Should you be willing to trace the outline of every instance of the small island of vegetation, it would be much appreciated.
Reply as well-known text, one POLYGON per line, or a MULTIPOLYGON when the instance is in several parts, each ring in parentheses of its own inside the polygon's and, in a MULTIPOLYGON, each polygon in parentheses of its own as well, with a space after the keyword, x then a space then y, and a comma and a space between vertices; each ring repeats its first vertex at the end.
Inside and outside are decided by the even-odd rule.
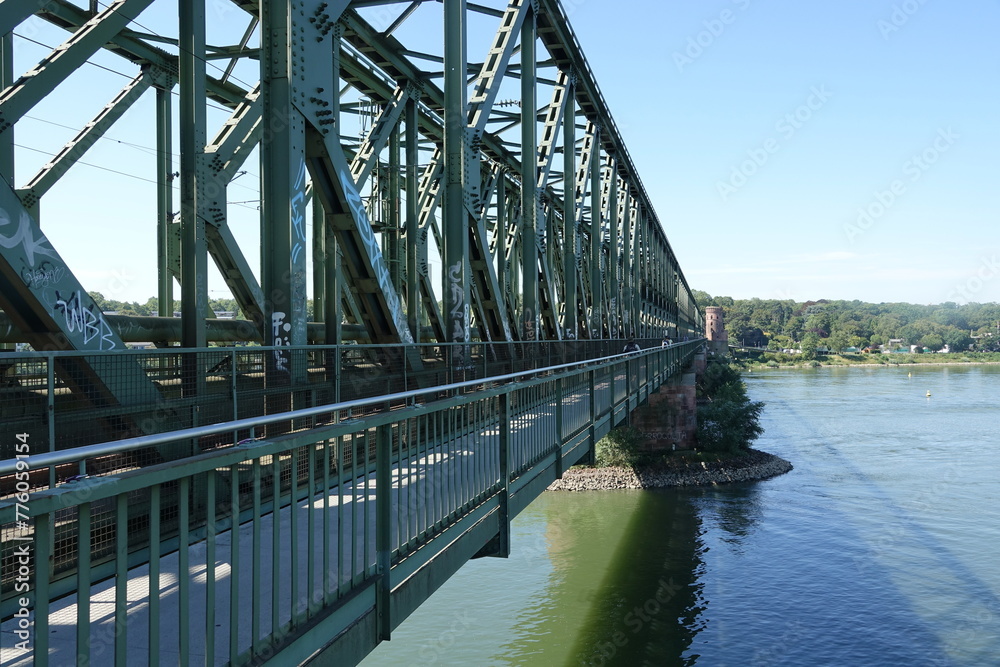
POLYGON ((710 485, 731 482, 765 479, 791 470, 792 465, 784 459, 752 448, 752 443, 764 432, 759 419, 765 404, 750 400, 738 368, 725 360, 710 359, 697 385, 698 408, 697 417, 697 448, 692 450, 650 451, 644 448, 645 439, 637 429, 629 427, 615 429, 597 443, 595 466, 576 466, 550 486, 551 490, 636 489, 676 486, 710 485))

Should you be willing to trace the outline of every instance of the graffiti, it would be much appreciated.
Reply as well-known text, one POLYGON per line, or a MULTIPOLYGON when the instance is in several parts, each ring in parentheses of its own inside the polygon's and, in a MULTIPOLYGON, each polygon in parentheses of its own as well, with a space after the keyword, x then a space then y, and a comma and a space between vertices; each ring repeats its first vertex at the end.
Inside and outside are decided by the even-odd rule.
POLYGON ((291 252, 291 262, 296 263, 304 252, 306 240, 304 203, 305 195, 303 187, 305 182, 305 164, 303 160, 300 164, 293 186, 295 194, 291 200, 293 237, 294 243, 291 252))
POLYGON ((419 230, 418 238, 417 269, 420 276, 429 277, 429 270, 427 254, 428 229, 425 227, 419 230))
MULTIPOLYGON (((290 338, 289 333, 291 329, 291 324, 284 321, 287 313, 281 312, 272 312, 271 345, 277 347, 290 345, 290 338)), ((272 351, 275 369, 280 372, 289 373, 289 355, 287 351, 280 349, 276 349, 272 351)))
POLYGON ((465 324, 468 320, 469 307, 466 303, 462 283, 462 264, 460 260, 448 268, 448 275, 452 305, 450 313, 454 325, 452 336, 453 341, 463 342, 467 341, 465 324))
POLYGON ((43 261, 37 268, 31 269, 24 267, 21 272, 21 278, 25 285, 30 288, 39 288, 48 286, 59 282, 65 274, 65 267, 59 266, 53 266, 49 261, 43 261))
POLYGON ((527 308, 524 312, 524 330, 525 340, 536 340, 536 324, 534 314, 531 308, 527 308))
POLYGON ((46 238, 40 234, 36 237, 35 228, 29 215, 22 211, 17 229, 12 234, 8 233, 8 227, 14 224, 5 210, 0 210, 0 246, 10 249, 22 246, 25 254, 25 259, 30 267, 35 267, 35 255, 51 257, 50 258, 58 260, 58 257, 46 238))
POLYGON ((340 181, 345 197, 354 217, 356 226, 362 237, 362 241, 367 251, 369 261, 391 317, 401 341, 405 343, 413 343, 412 336, 402 315, 398 296, 392 283, 388 269, 382 257, 381 251, 360 196, 356 190, 348 170, 340 170, 340 181))
POLYGON ((55 309, 62 312, 67 332, 71 334, 80 333, 83 338, 84 347, 88 346, 97 338, 97 350, 108 350, 115 349, 116 345, 113 332, 95 303, 91 302, 89 306, 83 306, 80 290, 76 290, 67 299, 57 290, 55 294, 56 298, 55 309))

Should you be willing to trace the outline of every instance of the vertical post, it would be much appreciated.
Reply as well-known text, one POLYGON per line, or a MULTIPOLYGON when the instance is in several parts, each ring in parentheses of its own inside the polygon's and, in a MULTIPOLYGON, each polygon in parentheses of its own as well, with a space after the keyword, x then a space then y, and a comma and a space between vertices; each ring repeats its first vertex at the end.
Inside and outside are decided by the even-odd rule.
POLYGON ((563 125, 563 177, 564 184, 563 219, 564 304, 563 334, 572 334, 575 339, 577 332, 577 261, 576 234, 577 200, 576 194, 575 103, 575 84, 572 75, 566 91, 563 125))
POLYGON ((521 212, 522 216, 521 235, 522 281, 522 339, 526 341, 537 340, 538 330, 538 249, 536 236, 538 219, 537 158, 536 41, 536 16, 532 8, 525 18, 521 32, 521 163, 522 199, 521 212))
POLYGON ((645 323, 642 317, 642 291, 644 284, 645 267, 640 255, 644 248, 644 227, 643 223, 644 217, 644 208, 642 202, 637 199, 635 209, 633 243, 633 265, 632 288, 631 293, 634 328, 640 336, 646 337, 645 323))
MULTIPOLYGON (((47 381, 47 422, 48 452, 56 452, 55 404, 55 385, 54 354, 48 353, 46 357, 47 381)), ((48 471, 48 484, 50 489, 55 487, 56 483, 56 466, 49 466, 48 471)))
POLYGON ((603 218, 601 206, 600 128, 595 127, 593 141, 593 153, 591 159, 591 172, 590 176, 591 186, 591 247, 590 252, 592 321, 591 326, 591 338, 597 339, 602 337, 604 316, 603 309, 601 264, 602 254, 602 230, 603 218))
POLYGON ((621 194, 623 213, 622 223, 623 227, 622 270, 622 310, 624 317, 624 335, 628 339, 635 334, 634 324, 631 318, 631 287, 632 281, 630 273, 632 269, 631 262, 631 201, 627 181, 623 181, 624 188, 621 194))
POLYGON ((596 388, 596 370, 592 369, 587 372, 588 376, 588 387, 590 399, 590 418, 589 422, 590 434, 590 445, 586 463, 592 464, 596 464, 596 450, 597 434, 596 423, 598 415, 596 388))
MULTIPOLYGON (((324 219, 325 234, 324 238, 325 270, 325 294, 324 311, 322 315, 325 326, 325 345, 341 345, 341 310, 342 298, 339 277, 340 266, 339 257, 339 245, 333 231, 324 219)), ((334 29, 332 42, 333 84, 339 91, 340 75, 340 54, 342 29, 339 24, 334 29)), ((327 363, 328 379, 331 372, 336 373, 338 380, 335 400, 339 400, 339 352, 328 352, 327 363)), ((340 127, 340 94, 335 92, 332 96, 332 117, 335 127, 340 127)))
POLYGON ((563 380, 560 378, 555 380, 555 388, 556 404, 555 408, 556 434, 556 460, 555 462, 557 478, 561 478, 564 472, 563 457, 564 432, 563 415, 563 380))
MULTIPOLYGON (((198 188, 203 186, 199 179, 206 143, 205 66, 205 15, 204 0, 179 0, 180 139, 181 239, 182 338, 182 348, 206 348, 205 314, 208 308, 206 276, 207 272, 207 248, 205 239, 204 220, 200 215, 198 188)), ((189 393, 197 394, 203 379, 197 369, 194 357, 185 356, 184 386, 189 393)))
POLYGON ((507 232, 506 173, 502 168, 497 178, 496 206, 497 204, 495 235, 496 233, 496 267, 499 296, 503 303, 507 301, 507 263, 505 244, 507 232))
POLYGON ((313 314, 312 321, 323 321, 325 311, 326 291, 326 240, 327 228, 325 222, 325 212, 320 198, 314 195, 312 199, 312 247, 313 269, 312 273, 313 287, 313 314))
MULTIPOLYGON (((445 0, 444 7, 445 34, 444 177, 443 223, 443 295, 446 338, 455 343, 466 343, 469 339, 469 271, 467 267, 469 242, 467 225, 468 215, 465 206, 466 169, 474 166, 464 164, 467 136, 466 106, 467 76, 466 41, 466 0, 445 0)), ((451 366, 465 365, 456 358, 451 366)), ((462 358, 461 346, 457 346, 457 357, 462 358)))
POLYGON ((390 640, 391 622, 390 606, 391 602, 391 513, 392 505, 391 482, 391 453, 392 425, 377 426, 376 473, 376 555, 377 569, 376 598, 377 628, 379 640, 390 640))
MULTIPOLYGON (((0 174, 8 183, 13 190, 16 186, 14 180, 14 126, 12 125, 0 133, 0 174)), ((13 33, 0 34, 0 90, 5 90, 14 83, 13 56, 13 33)))
POLYGON ((610 228, 609 265, 608 270, 610 315, 613 326, 610 337, 615 338, 619 337, 621 333, 619 326, 620 300, 618 239, 619 233, 618 180, 616 165, 613 158, 609 156, 610 174, 609 203, 610 228))
POLYGON ((499 403, 499 417, 500 423, 499 442, 500 503, 499 508, 499 557, 506 558, 510 556, 510 524, 509 501, 510 467, 510 445, 511 431, 510 408, 510 393, 503 393, 498 397, 499 403))
POLYGON ((419 213, 418 171, 419 167, 419 138, 417 122, 417 98, 412 94, 407 100, 405 111, 406 216, 405 220, 406 234, 406 297, 408 326, 415 343, 420 343, 420 309, 418 257, 419 213))
MULTIPOLYGON (((198 189, 204 186, 201 170, 206 142, 205 69, 205 0, 179 0, 180 159, 180 201, 181 250, 180 254, 181 296, 181 347, 190 350, 207 348, 205 317, 208 309, 207 286, 207 249, 204 220, 200 213, 198 189)), ((205 392, 205 379, 198 366, 198 352, 182 353, 181 392, 184 397, 202 396, 205 392)), ((191 407, 190 426, 199 425, 199 405, 196 400, 191 407)), ((196 447, 192 440, 190 448, 196 447)))
POLYGON ((390 279, 395 290, 399 292, 402 285, 402 274, 399 249, 400 242, 401 204, 400 153, 400 130, 398 124, 392 131, 389 141, 388 188, 388 214, 387 227, 384 233, 386 248, 386 257, 390 274, 390 279))
MULTIPOLYGON (((292 103, 292 75, 301 65, 293 61, 291 31, 297 20, 290 4, 265 2, 261 4, 262 32, 261 74, 262 78, 263 119, 288 119, 270 124, 269 140, 261 142, 262 189, 262 287, 264 295, 264 343, 276 349, 267 355, 266 384, 277 389, 292 384, 292 375, 304 371, 303 364, 294 363, 288 345, 304 345, 306 338, 305 305, 305 195, 304 120, 292 103)), ((287 394, 284 399, 276 396, 270 400, 269 413, 288 408, 287 394)))
POLYGON ((169 238, 173 204, 173 190, 171 186, 173 165, 172 158, 172 99, 170 90, 157 87, 156 95, 157 199, 158 313, 159 317, 173 317, 173 279, 170 269, 169 238))

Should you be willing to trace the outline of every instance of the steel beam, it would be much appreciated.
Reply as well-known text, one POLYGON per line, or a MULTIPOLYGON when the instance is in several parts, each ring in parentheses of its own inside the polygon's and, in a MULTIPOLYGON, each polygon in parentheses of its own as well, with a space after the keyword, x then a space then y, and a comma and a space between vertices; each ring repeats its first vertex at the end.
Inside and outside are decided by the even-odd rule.
POLYGON ((578 210, 582 212, 582 205, 578 206, 577 196, 576 167, 575 109, 573 80, 571 76, 567 90, 563 129, 563 189, 562 228, 564 310, 561 329, 563 336, 570 334, 577 338, 577 260, 579 253, 577 246, 577 230, 578 210))
POLYGON ((38 102, 53 91, 57 85, 82 65, 97 51, 110 41, 136 16, 149 6, 152 0, 118 0, 112 3, 33 68, 0 93, 0 131, 14 124, 38 102))
POLYGON ((469 237, 467 230, 468 214, 466 210, 467 188, 473 166, 467 163, 466 96, 466 80, 467 62, 466 51, 465 0, 444 0, 445 61, 444 164, 443 240, 442 259, 444 318, 447 340, 453 342, 465 342, 469 341, 470 307, 469 273, 468 266, 469 237))
POLYGON ((523 23, 521 33, 521 151, 522 157, 521 170, 522 222, 520 226, 522 262, 521 276, 522 280, 521 334, 522 340, 530 341, 539 339, 538 280, 539 272, 537 234, 539 205, 535 156, 537 152, 536 69, 536 15, 532 7, 523 23))
MULTIPOLYGON (((0 306, 36 350, 67 350, 100 351, 124 349, 124 344, 108 323, 104 315, 48 240, 6 181, 0 183, 0 306)), ((118 363, 107 357, 97 357, 91 360, 82 357, 68 359, 62 366, 64 380, 95 407, 109 407, 115 405, 156 404, 160 393, 134 360, 118 363)), ((133 428, 123 422, 120 427, 133 428)))
POLYGON ((42 196, 55 184, 68 169, 72 167, 145 92, 152 85, 154 77, 145 70, 123 88, 114 99, 45 165, 41 169, 18 194, 29 210, 33 210, 42 196))

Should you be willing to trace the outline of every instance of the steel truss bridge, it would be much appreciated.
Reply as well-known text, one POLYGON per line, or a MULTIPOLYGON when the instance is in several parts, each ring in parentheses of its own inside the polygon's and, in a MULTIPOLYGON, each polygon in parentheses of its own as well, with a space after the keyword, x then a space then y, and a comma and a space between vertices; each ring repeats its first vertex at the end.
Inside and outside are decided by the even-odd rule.
POLYGON ((3 0, 0 17, 0 345, 29 347, 0 354, 0 504, 3 649, 20 619, 22 542, 31 544, 32 649, 19 662, 129 662, 137 625, 148 626, 139 661, 254 665, 269 660, 359 660, 469 556, 506 554, 508 520, 670 375, 694 353, 704 320, 559 1, 267 1, 3 0), (99 234, 156 247, 158 317, 103 313, 83 278, 94 266, 64 261, 55 238, 82 219, 99 234), (67 209, 65 184, 85 171, 119 128, 144 122, 151 193, 142 219, 129 229, 100 227, 117 203, 94 182, 93 195, 73 200, 71 220, 42 213, 67 209), (34 110, 46 104, 75 111, 93 64, 129 81, 40 168, 27 158, 34 110), (211 280, 223 281, 246 319, 215 320, 208 299, 211 280), (217 639, 211 629, 225 607, 228 620, 250 608, 249 628, 234 623, 217 639), (635 336, 653 351, 624 359, 621 339, 635 336), (58 627, 75 635, 70 649, 48 631, 58 627), (256 233, 245 232, 247 184, 256 233), (46 49, 43 58, 26 61, 28 44, 46 49), (179 626, 160 642, 166 616, 179 626), (138 341, 154 343, 155 351, 127 350, 138 341), (659 349, 662 335, 686 342, 659 349), (102 643, 97 619, 112 620, 102 643))

